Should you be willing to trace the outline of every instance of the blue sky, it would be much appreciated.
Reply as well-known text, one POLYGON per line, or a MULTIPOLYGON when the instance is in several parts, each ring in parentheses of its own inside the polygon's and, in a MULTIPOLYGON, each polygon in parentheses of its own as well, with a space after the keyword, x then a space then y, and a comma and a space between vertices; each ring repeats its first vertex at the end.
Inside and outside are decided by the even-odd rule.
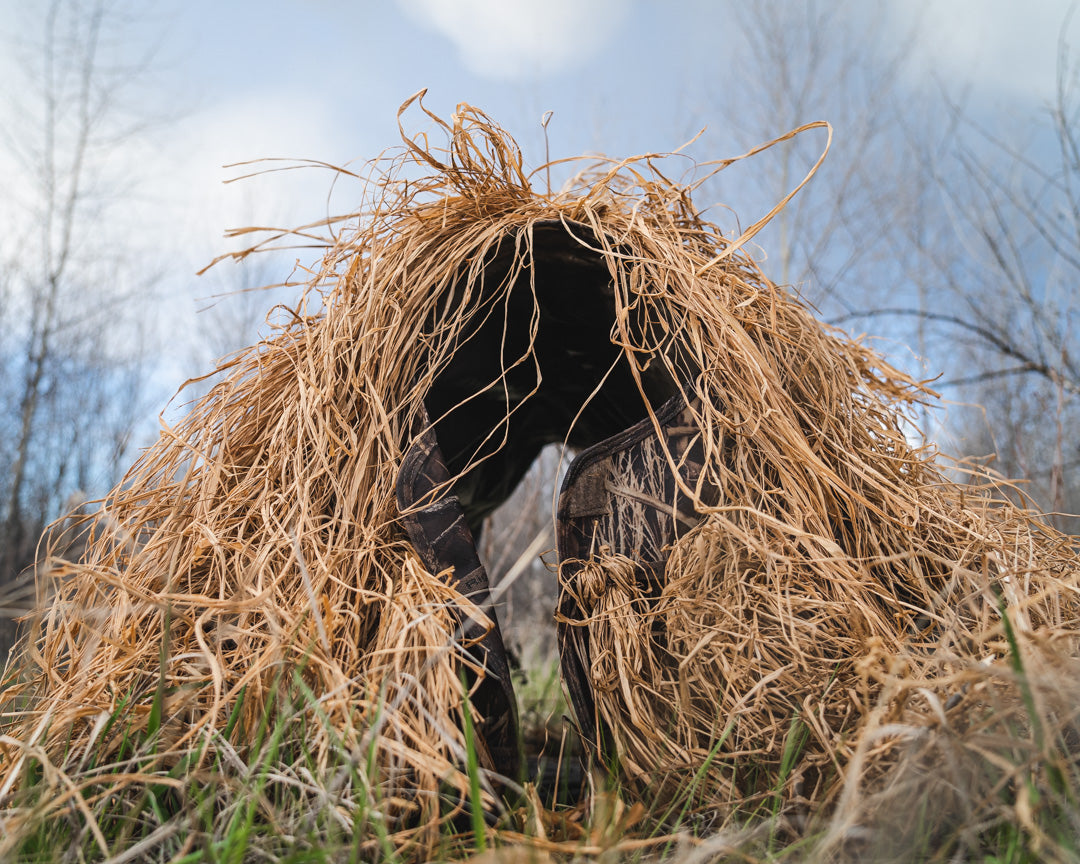
MULTIPOLYGON (((229 245, 221 237, 228 227, 256 223, 299 224, 326 212, 330 176, 311 170, 223 185, 239 171, 221 166, 262 157, 313 158, 335 163, 363 162, 398 143, 395 110, 409 95, 426 86, 428 108, 445 117, 463 100, 479 106, 516 135, 530 164, 543 162, 544 140, 539 118, 553 110, 548 132, 552 158, 599 151, 615 156, 676 148, 705 126, 706 132, 690 151, 701 160, 735 155, 758 133, 763 138, 787 131, 780 119, 772 129, 767 110, 749 129, 722 113, 733 93, 753 102, 755 96, 733 61, 740 37, 732 19, 737 3, 700 1, 660 2, 641 0, 395 0, 349 3, 332 0, 273 0, 258 2, 164 1, 142 6, 123 47, 130 55, 153 55, 130 97, 159 121, 143 138, 120 144, 136 197, 113 213, 120 232, 157 251, 168 288, 167 316, 174 332, 195 325, 194 310, 232 278, 227 270, 199 279, 193 273, 229 245)), ((839 29, 858 16, 875 23, 871 37, 884 54, 912 34, 908 61, 899 73, 915 98, 929 86, 943 88, 973 107, 992 129, 1023 134, 1016 122, 1050 99, 1054 82, 1057 40, 1070 3, 1059 0, 1020 3, 1007 0, 893 0, 876 4, 852 2, 833 19, 839 29)), ((8 46, 34 37, 35 7, 19 0, 0 0, 0 35, 8 46)), ((163 377, 181 376, 190 362, 178 339, 162 342, 163 377)), ((830 4, 776 3, 793 30, 806 25, 807 9, 831 8, 830 4)), ((725 200, 748 224, 763 204, 759 199, 725 200)), ((347 209, 356 190, 340 187, 331 209, 347 209)), ((0 125, 18 123, 6 98, 0 100, 0 125)), ((11 69, 15 53, 0 54, 0 74, 11 69)), ((10 164, 0 164, 12 185, 19 183, 10 164)), ((408 121, 423 129, 420 115, 408 121)))
MULTIPOLYGON (((263 205, 293 213, 301 185, 317 200, 327 184, 319 179, 254 191, 223 188, 224 164, 267 156, 307 157, 336 162, 369 159, 397 141, 395 109, 410 94, 426 86, 429 106, 445 117, 460 100, 477 104, 512 131, 535 163, 544 159, 540 118, 548 109, 555 113, 548 129, 553 157, 600 150, 614 156, 676 147, 705 125, 709 130, 695 150, 700 159, 730 156, 739 145, 710 110, 710 94, 735 86, 729 64, 732 3, 706 0, 655 3, 648 0, 392 0, 348 3, 331 0, 272 0, 260 3, 192 1, 145 4, 131 51, 153 48, 154 57, 138 91, 150 110, 171 117, 149 158, 143 194, 161 208, 191 217, 200 254, 220 236, 225 222, 263 205)), ((852 3, 849 8, 875 9, 886 41, 922 21, 909 73, 946 82, 952 90, 1006 111, 1010 105, 1045 102, 1053 85, 1056 37, 1070 5, 1064 0, 1019 3, 1006 0, 894 0, 876 5, 852 3)), ((32 39, 33 6, 17 0, 0 0, 0 37, 32 39)), ((798 28, 804 2, 780 3, 798 28)))
MULTIPOLYGON (((173 195, 199 213, 219 214, 240 220, 267 206, 280 219, 322 202, 328 179, 319 175, 222 189, 223 164, 265 156, 311 157, 338 163, 367 160, 397 143, 396 108, 409 94, 428 87, 428 107, 446 117, 461 100, 481 107, 515 134, 533 165, 543 161, 542 114, 554 111, 548 134, 553 157, 600 151, 616 157, 675 148, 706 126, 706 133, 692 151, 699 160, 733 155, 748 143, 714 110, 720 94, 742 86, 727 60, 733 48, 732 4, 702 0, 671 3, 642 0, 527 0, 511 4, 500 0, 414 0, 351 4, 319 0, 221 4, 202 1, 179 5, 159 15, 169 31, 161 49, 160 89, 180 110, 179 130, 170 130, 178 183, 173 195)), ((904 38, 912 27, 920 28, 906 72, 914 88, 935 80, 984 109, 995 124, 1049 99, 1053 85, 1057 35, 1068 9, 1065 2, 1018 3, 999 0, 942 0, 930 3, 896 0, 878 6, 879 39, 904 38)), ((208 249, 223 227, 210 224, 197 245, 208 249)), ((794 27, 801 26, 803 3, 786 3, 794 27)))

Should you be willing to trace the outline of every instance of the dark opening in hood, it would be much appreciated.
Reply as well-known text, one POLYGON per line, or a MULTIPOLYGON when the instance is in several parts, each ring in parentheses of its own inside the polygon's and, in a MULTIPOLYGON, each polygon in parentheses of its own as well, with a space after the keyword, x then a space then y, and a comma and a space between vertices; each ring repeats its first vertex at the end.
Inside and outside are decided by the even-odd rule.
MULTIPOLYGON (((599 244, 588 226, 545 220, 534 225, 531 267, 527 261, 507 294, 502 288, 519 254, 514 236, 506 236, 485 264, 479 303, 483 311, 466 331, 448 366, 438 374, 425 402, 451 476, 461 473, 472 462, 477 464, 453 485, 475 536, 485 518, 511 494, 545 444, 566 441, 573 449, 582 449, 618 433, 642 419, 648 413, 622 348, 611 341, 615 317, 615 286, 605 258, 589 248, 599 244), (535 341, 530 357, 529 345, 535 327, 535 341)), ((652 363, 640 374, 648 403, 658 407, 677 390, 663 363, 652 363)), ((461 291, 449 291, 450 302, 461 302, 461 291)))

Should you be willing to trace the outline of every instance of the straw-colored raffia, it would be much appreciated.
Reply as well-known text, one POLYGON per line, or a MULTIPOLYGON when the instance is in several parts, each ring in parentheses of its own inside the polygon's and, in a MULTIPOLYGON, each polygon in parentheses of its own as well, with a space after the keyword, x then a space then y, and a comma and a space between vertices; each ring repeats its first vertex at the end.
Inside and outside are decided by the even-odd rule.
MULTIPOLYGON (((634 579, 633 563, 618 555, 602 557, 575 577, 575 593, 583 602, 595 658, 590 680, 628 778, 642 790, 682 789, 688 772, 710 766, 700 782, 723 799, 752 803, 759 795, 775 793, 778 779, 792 779, 819 804, 840 792, 839 780, 867 728, 893 724, 936 725, 947 705, 954 724, 966 713, 989 717, 1020 695, 1009 672, 1012 655, 999 610, 1007 605, 1030 679, 1062 703, 1054 736, 1076 723, 1072 683, 1078 670, 1076 557, 1065 545, 1044 547, 1036 562, 1031 558, 1038 539, 1024 515, 968 498, 969 509, 943 495, 937 503, 953 512, 926 513, 926 534, 948 531, 955 545, 951 548, 914 538, 877 568, 881 554, 858 559, 763 512, 716 512, 674 547, 659 601, 634 579), (800 740, 798 772, 781 776, 783 752, 800 740)), ((880 774, 906 736, 896 729, 882 743, 864 781, 880 774)), ((1032 721, 1007 713, 994 718, 1001 745, 1010 729, 1032 721)))
POLYGON ((662 363, 696 395, 710 484, 720 490, 719 502, 671 552, 661 597, 632 602, 637 588, 626 560, 605 557, 581 572, 576 589, 589 598, 597 706, 612 730, 626 776, 645 790, 662 788, 669 772, 702 767, 723 735, 707 786, 728 801, 763 788, 734 763, 774 778, 792 728, 809 728, 802 782, 789 793, 835 802, 853 763, 860 778, 894 737, 873 737, 891 721, 929 724, 950 696, 990 702, 976 678, 980 660, 1008 661, 997 597, 1002 597, 1027 653, 1073 658, 1078 606, 1076 552, 1064 539, 1009 503, 990 483, 975 489, 945 480, 932 451, 913 446, 900 429, 906 406, 929 395, 859 343, 821 325, 791 294, 769 282, 738 247, 695 213, 687 189, 663 178, 645 157, 585 175, 566 192, 536 192, 513 142, 478 111, 464 107, 448 126, 446 151, 414 138, 381 181, 370 183, 371 206, 341 223, 290 324, 226 364, 223 377, 176 428, 166 428, 105 502, 83 559, 55 563, 40 592, 48 601, 21 651, 22 668, 7 692, 0 750, 0 798, 17 791, 29 756, 71 774, 119 755, 123 734, 159 722, 162 759, 249 750, 264 715, 298 709, 281 696, 299 680, 319 702, 304 727, 305 747, 323 765, 336 753, 357 753, 374 774, 352 794, 380 804, 406 836, 433 824, 443 783, 466 790, 459 676, 468 648, 451 648, 453 592, 444 575, 426 573, 400 527, 394 497, 395 475, 425 395, 476 313, 485 256, 502 238, 514 238, 527 264, 534 222, 560 218, 591 225, 616 283, 616 339, 635 364, 662 363), (219 737, 240 704, 229 741, 219 737))

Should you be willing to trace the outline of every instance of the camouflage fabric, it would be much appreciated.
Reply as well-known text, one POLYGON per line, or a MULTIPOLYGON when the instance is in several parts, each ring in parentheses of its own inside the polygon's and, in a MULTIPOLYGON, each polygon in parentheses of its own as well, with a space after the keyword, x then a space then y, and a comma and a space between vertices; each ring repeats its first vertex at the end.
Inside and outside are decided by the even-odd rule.
MULTIPOLYGON (((692 410, 680 393, 666 402, 655 414, 581 452, 570 466, 560 493, 557 516, 559 573, 561 592, 557 617, 562 674, 583 736, 599 757, 605 758, 605 733, 596 715, 589 674, 591 663, 586 623, 591 611, 587 595, 576 582, 584 563, 600 552, 624 555, 636 561, 638 581, 659 595, 669 546, 700 521, 691 492, 708 502, 709 489, 700 489, 704 456, 692 410)), ((433 431, 427 424, 407 452, 397 482, 397 499, 404 526, 421 560, 431 573, 447 573, 459 591, 482 611, 491 623, 476 620, 464 608, 458 609, 460 639, 485 675, 471 698, 480 718, 477 727, 482 765, 505 776, 517 779, 521 768, 516 709, 504 644, 490 596, 489 578, 479 559, 472 534, 457 496, 450 494, 450 476, 433 431)))
POLYGON ((583 736, 601 758, 608 756, 603 722, 596 716, 590 671, 593 667, 587 625, 596 591, 582 588, 579 578, 585 563, 599 554, 624 556, 635 561, 635 576, 646 596, 657 597, 663 587, 665 564, 671 544, 697 525, 701 518, 688 491, 711 504, 715 494, 702 483, 704 460, 699 431, 691 408, 680 395, 675 395, 656 412, 655 418, 646 418, 619 435, 599 443, 581 453, 572 464, 564 480, 558 507, 558 550, 560 589, 558 628, 562 672, 583 736))

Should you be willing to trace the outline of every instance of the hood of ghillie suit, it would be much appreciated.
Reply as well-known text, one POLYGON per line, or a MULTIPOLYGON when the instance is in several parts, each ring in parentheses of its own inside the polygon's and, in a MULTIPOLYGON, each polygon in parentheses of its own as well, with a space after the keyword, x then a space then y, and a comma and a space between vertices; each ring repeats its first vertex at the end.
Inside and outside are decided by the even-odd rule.
MULTIPOLYGON (((487 593, 469 592, 420 522, 452 501, 455 536, 468 538, 515 487, 542 445, 561 441, 580 454, 557 512, 562 599, 557 610, 564 670, 583 739, 632 794, 670 799, 686 792, 718 809, 753 809, 765 794, 813 813, 885 787, 897 751, 958 712, 1011 719, 1022 703, 1006 670, 1015 647, 1033 673, 1075 662, 1077 553, 1067 540, 1012 503, 987 476, 948 480, 933 449, 913 444, 905 411, 931 395, 858 342, 818 322, 791 292, 770 282, 741 247, 695 211, 688 188, 669 182, 645 159, 594 168, 561 193, 537 192, 514 143, 480 112, 463 107, 448 125, 445 151, 417 137, 366 195, 372 206, 338 224, 288 325, 224 364, 214 388, 144 453, 91 522, 88 549, 79 561, 50 560, 42 578, 43 604, 9 671, 0 753, 0 797, 16 798, 29 764, 45 761, 71 774, 130 757, 134 741, 153 739, 153 755, 139 765, 147 775, 251 759, 270 728, 319 766, 362 765, 337 776, 338 808, 371 806, 401 848, 426 850, 469 791, 467 729, 512 729, 512 693, 490 694, 501 672, 487 593), (437 444, 438 471, 425 467, 437 444)), ((498 811, 500 790, 484 781, 484 801, 498 811)), ((481 767, 500 766, 479 735, 481 767)))

